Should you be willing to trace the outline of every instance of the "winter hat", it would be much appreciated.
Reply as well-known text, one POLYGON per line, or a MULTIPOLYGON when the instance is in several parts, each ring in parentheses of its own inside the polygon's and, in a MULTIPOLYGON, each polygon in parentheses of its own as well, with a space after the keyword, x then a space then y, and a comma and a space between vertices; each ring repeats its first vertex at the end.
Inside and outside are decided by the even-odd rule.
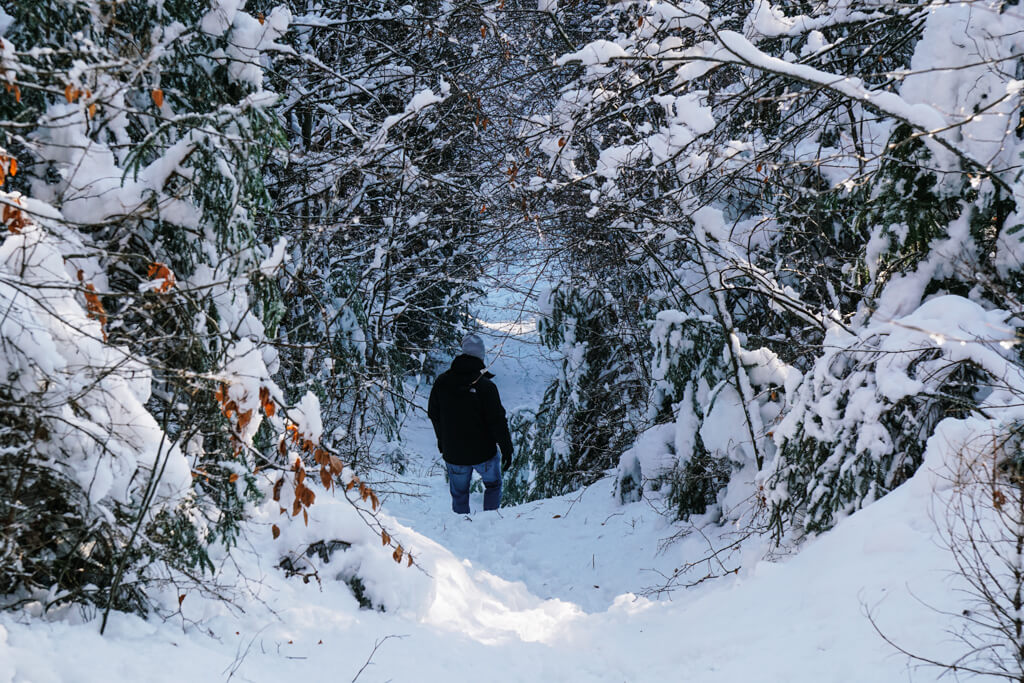
POLYGON ((461 353, 479 358, 481 361, 485 361, 485 349, 483 341, 480 336, 474 334, 470 334, 463 337, 461 348, 461 353))

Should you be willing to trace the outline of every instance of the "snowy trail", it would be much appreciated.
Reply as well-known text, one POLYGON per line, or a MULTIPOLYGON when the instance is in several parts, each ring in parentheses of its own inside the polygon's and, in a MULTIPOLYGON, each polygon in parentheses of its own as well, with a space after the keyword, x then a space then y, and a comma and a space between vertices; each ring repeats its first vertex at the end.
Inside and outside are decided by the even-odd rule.
MULTIPOLYGON (((98 636, 96 622, 83 622, 73 614, 49 624, 0 613, 0 682, 273 681, 297 677, 306 681, 467 681, 482 678, 502 683, 548 681, 601 682, 692 681, 698 683, 876 683, 936 680, 937 670, 914 670, 875 633, 863 610, 875 605, 880 625, 902 645, 921 654, 943 654, 946 624, 918 601, 949 609, 948 559, 936 543, 928 511, 931 480, 923 474, 781 563, 759 561, 767 546, 754 541, 734 560, 739 573, 653 600, 636 595, 646 587, 661 586, 672 569, 707 554, 709 541, 696 532, 662 549, 663 541, 679 530, 646 501, 623 506, 614 503, 608 479, 571 495, 463 518, 450 512, 447 488, 430 426, 422 411, 415 411, 403 430, 411 450, 420 455, 409 468, 424 495, 386 500, 385 518, 426 571, 363 567, 372 587, 393 594, 399 607, 386 613, 359 609, 347 585, 326 577, 321 584, 283 578, 269 545, 253 547, 223 567, 222 581, 233 582, 232 565, 259 588, 260 599, 232 606, 193 594, 181 604, 182 613, 164 622, 117 614, 106 637, 98 636)), ((514 328, 497 318, 502 306, 491 311, 488 351, 505 341, 493 368, 506 408, 537 404, 552 370, 526 321, 514 328)), ((331 514, 327 503, 310 510, 313 517, 331 514)), ((475 493, 470 508, 480 511, 483 494, 475 493)), ((712 539, 730 530, 708 527, 712 539)))

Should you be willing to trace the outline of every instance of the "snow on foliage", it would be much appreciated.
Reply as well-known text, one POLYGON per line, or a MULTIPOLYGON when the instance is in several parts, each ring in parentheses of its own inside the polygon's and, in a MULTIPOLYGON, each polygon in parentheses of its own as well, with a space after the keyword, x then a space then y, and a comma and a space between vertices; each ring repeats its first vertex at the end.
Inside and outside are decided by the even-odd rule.
POLYGON ((67 600, 100 606, 105 627, 109 610, 174 609, 180 598, 162 590, 168 581, 205 590, 204 576, 244 532, 278 536, 263 524, 259 505, 278 511, 284 498, 301 525, 317 496, 305 480, 338 496, 340 515, 378 542, 372 554, 392 563, 412 564, 412 557, 377 523, 378 495, 322 443, 324 427, 317 395, 294 396, 274 380, 281 358, 273 340, 284 304, 276 273, 288 260, 288 241, 266 217, 271 201, 263 180, 265 160, 283 144, 275 110, 278 96, 264 87, 268 54, 291 53, 279 40, 288 32, 291 12, 282 6, 256 16, 232 0, 215 0, 209 4, 128 2, 113 12, 97 3, 17 3, 0 15, 0 65, 7 95, 0 103, 0 204, 4 210, 0 263, 2 405, 0 409, 0 507, 4 540, 0 547, 0 591, 12 603, 41 598, 46 609, 67 600))
MULTIPOLYGON (((607 32, 583 47, 566 51, 555 64, 577 65, 576 80, 563 89, 552 116, 536 123, 561 133, 557 146, 541 144, 564 183, 585 186, 591 232, 573 247, 580 261, 605 252, 593 286, 608 288, 609 309, 639 295, 654 311, 631 320, 652 325, 650 344, 638 354, 625 343, 613 355, 648 367, 653 389, 641 404, 653 425, 618 462, 618 492, 625 499, 662 490, 680 517, 744 500, 749 514, 766 514, 777 530, 820 531, 906 480, 920 466, 926 441, 941 420, 982 411, 994 422, 1024 389, 1015 341, 1020 290, 1022 204, 1020 110, 1021 18, 997 1, 896 11, 875 4, 825 3, 802 15, 764 1, 730 18, 730 4, 615 4, 607 32), (856 57, 839 56, 860 43, 862 29, 880 37, 856 57)), ((543 314, 559 325, 558 305, 543 314)))

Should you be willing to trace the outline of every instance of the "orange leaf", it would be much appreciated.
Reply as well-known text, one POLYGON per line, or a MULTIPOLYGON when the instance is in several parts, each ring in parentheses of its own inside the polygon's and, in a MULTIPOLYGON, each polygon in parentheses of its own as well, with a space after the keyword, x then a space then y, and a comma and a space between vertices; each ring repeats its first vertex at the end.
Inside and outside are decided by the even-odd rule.
POLYGON ((281 492, 284 482, 284 478, 282 475, 275 484, 273 488, 273 501, 279 501, 280 499, 281 492))
POLYGON ((385 529, 381 531, 382 538, 382 545, 386 546, 390 544, 391 540, 390 536, 385 529))
POLYGON ((331 475, 330 470, 325 468, 321 468, 320 473, 320 477, 322 485, 326 488, 330 489, 333 482, 331 475))
POLYGON ((486 25, 482 25, 481 28, 481 38, 486 37, 486 25))
POLYGON ((376 511, 380 504, 378 498, 374 492, 370 490, 370 497, 373 510, 376 511))
POLYGON ((186 596, 186 594, 183 594, 179 595, 178 600, 179 607, 181 606, 186 596))
POLYGON ((413 565, 413 557, 411 554, 407 554, 407 566, 410 567, 413 565))
POLYGON ((297 496, 293 502, 292 515, 293 517, 298 515, 302 508, 302 502, 297 496))
POLYGON ((66 99, 68 103, 72 103, 74 100, 74 96, 75 92, 73 87, 70 83, 65 86, 64 92, 66 99))
POLYGON ((97 107, 96 103, 91 103, 88 107, 88 114, 89 118, 93 118, 95 115, 97 107))
POLYGON ((238 418, 238 427, 243 430, 250 422, 253 414, 253 410, 251 409, 245 412, 240 414, 238 418))
POLYGON ((238 480, 239 476, 237 473, 233 473, 229 475, 229 483, 233 483, 238 480))
POLYGON ((265 17, 263 13, 261 12, 257 14, 257 19, 260 24, 263 25, 265 21, 265 17))
POLYGON ((151 90, 151 96, 153 101, 158 108, 162 107, 164 100, 164 94, 162 89, 156 88, 151 90))
POLYGON ((267 403, 270 399, 270 394, 269 389, 265 386, 261 386, 259 393, 260 403, 267 403))
POLYGON ((397 545, 399 546, 394 551, 392 556, 396 563, 401 563, 403 556, 404 551, 401 545, 397 545))
POLYGON ((17 159, 12 157, 10 160, 9 171, 8 171, 11 176, 15 176, 17 172, 18 168, 17 159))
POLYGON ((15 98, 16 102, 20 103, 21 98, 21 94, 20 87, 18 86, 14 86, 14 90, 15 98))
POLYGON ((279 527, 275 524, 276 525, 272 525, 272 535, 274 539, 277 539, 281 533, 279 527))
POLYGON ((304 523, 305 526, 308 526, 308 522, 309 518, 308 516, 308 512, 304 509, 303 511, 304 523))
POLYGON ((331 455, 329 456, 330 466, 331 470, 333 474, 340 474, 343 470, 344 466, 341 460, 337 456, 331 455))
POLYGON ((158 287, 156 291, 163 293, 169 290, 175 283, 175 278, 173 273, 166 264, 155 262, 148 266, 148 277, 152 280, 162 279, 164 282, 158 287))
POLYGON ((285 456, 287 453, 287 444, 285 439, 282 439, 279 444, 278 448, 280 455, 285 456))
POLYGON ((272 417, 276 411, 276 405, 272 402, 268 402, 263 405, 265 413, 268 417, 272 417))
POLYGON ((559 148, 563 147, 566 143, 566 141, 564 137, 563 138, 559 138, 558 143, 557 142, 559 148))

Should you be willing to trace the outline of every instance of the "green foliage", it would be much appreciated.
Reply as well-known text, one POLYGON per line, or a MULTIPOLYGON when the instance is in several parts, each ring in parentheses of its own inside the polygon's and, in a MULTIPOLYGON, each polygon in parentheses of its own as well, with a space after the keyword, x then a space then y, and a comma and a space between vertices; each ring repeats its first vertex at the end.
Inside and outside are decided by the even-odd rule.
POLYGON ((631 339, 635 346, 643 343, 631 328, 633 318, 628 312, 629 302, 616 301, 609 293, 564 281, 550 294, 550 313, 540 321, 539 331, 544 344, 563 353, 560 374, 547 389, 541 408, 532 416, 525 414, 515 415, 512 421, 516 453, 503 500, 508 504, 563 494, 594 482, 617 464, 619 456, 636 437, 638 426, 637 410, 642 400, 642 385, 633 366, 621 352, 624 339, 631 339))
MULTIPOLYGON (((37 0, 4 5, 13 20, 2 38, 9 51, 3 75, 12 86, 0 100, 0 146, 19 161, 19 174, 2 189, 19 191, 66 214, 43 228, 82 288, 90 316, 101 321, 103 343, 120 350, 120 365, 85 369, 99 378, 67 400, 77 419, 121 416, 119 409, 76 409, 76 402, 100 385, 104 376, 123 373, 146 380, 135 389, 162 434, 161 454, 180 444, 189 461, 172 469, 195 472, 191 489, 173 503, 152 498, 163 470, 139 466, 125 500, 95 500, 55 463, 29 448, 0 461, 0 490, 7 543, 0 565, 0 593, 56 588, 69 598, 116 609, 147 610, 145 585, 163 570, 211 571, 210 544, 234 545, 250 504, 262 498, 252 472, 258 463, 253 450, 241 447, 213 396, 230 349, 242 340, 259 346, 276 328, 286 308, 278 282, 257 269, 274 237, 275 223, 256 219, 271 213, 272 199, 263 181, 266 164, 286 144, 283 130, 260 83, 237 79, 229 72, 239 58, 218 58, 238 46, 233 27, 222 35, 204 32, 198 24, 211 5, 187 0, 106 2, 92 0, 37 0), (153 280, 157 271, 169 274, 160 287, 153 280)), ((18 413, 4 413, 19 430, 38 423, 30 442, 47 449, 64 448, 45 434, 49 408, 33 405, 18 413)), ((100 458, 114 456, 89 423, 80 430, 100 458)), ((94 456, 68 448, 67 463, 94 456)), ((102 424, 111 440, 124 425, 102 424)))
POLYGON ((923 389, 893 402, 876 386, 875 365, 886 353, 853 348, 828 358, 834 374, 830 382, 802 390, 799 403, 787 419, 794 425, 792 435, 783 440, 769 477, 770 488, 779 494, 771 497, 770 507, 772 523, 778 532, 795 523, 806 532, 819 533, 832 527, 837 521, 891 491, 912 476, 922 462, 927 440, 942 418, 967 416, 975 405, 978 385, 993 381, 970 362, 949 362, 939 351, 905 352, 907 377, 921 381, 923 389), (864 412, 865 405, 877 406, 864 412))

